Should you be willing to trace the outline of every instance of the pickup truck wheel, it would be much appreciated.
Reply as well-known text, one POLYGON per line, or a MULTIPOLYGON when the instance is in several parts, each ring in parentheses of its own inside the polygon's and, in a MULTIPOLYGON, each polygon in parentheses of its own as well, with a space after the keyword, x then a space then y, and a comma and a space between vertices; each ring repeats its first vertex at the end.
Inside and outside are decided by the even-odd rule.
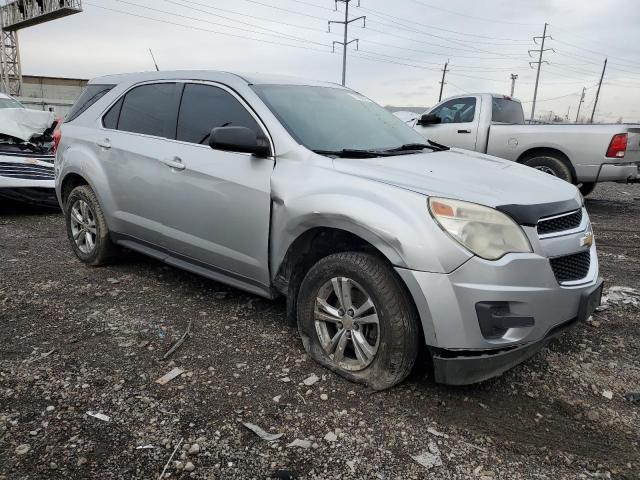
POLYGON ((526 165, 562 179, 568 182, 572 183, 572 174, 570 169, 563 161, 555 157, 554 156, 543 156, 537 156, 529 159, 523 162, 526 165))
POLYGON ((383 259, 371 254, 356 252, 346 252, 331 255, 318 261, 309 271, 302 282, 298 299, 298 327, 305 349, 316 361, 335 372, 352 381, 365 384, 376 390, 386 389, 402 381, 411 371, 419 351, 419 333, 417 313, 411 301, 392 268, 383 259))
POLYGON ((579 189, 583 196, 585 197, 592 193, 595 189, 596 187, 596 183, 594 182, 589 182, 587 183, 582 183, 579 187, 579 189))
POLYGON ((72 190, 65 203, 65 220, 68 238, 75 254, 82 262, 94 266, 107 264, 114 256, 116 248, 109 238, 109 231, 101 208, 93 190, 87 185, 81 185, 72 190))

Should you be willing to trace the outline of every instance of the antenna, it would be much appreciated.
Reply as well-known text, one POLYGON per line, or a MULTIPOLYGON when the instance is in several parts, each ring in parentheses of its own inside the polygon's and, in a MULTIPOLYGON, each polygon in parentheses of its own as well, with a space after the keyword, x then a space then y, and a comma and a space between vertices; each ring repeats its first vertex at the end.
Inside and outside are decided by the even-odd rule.
POLYGON ((152 51, 150 47, 149 50, 149 51, 153 61, 156 71, 159 71, 159 68, 156 61, 152 51))

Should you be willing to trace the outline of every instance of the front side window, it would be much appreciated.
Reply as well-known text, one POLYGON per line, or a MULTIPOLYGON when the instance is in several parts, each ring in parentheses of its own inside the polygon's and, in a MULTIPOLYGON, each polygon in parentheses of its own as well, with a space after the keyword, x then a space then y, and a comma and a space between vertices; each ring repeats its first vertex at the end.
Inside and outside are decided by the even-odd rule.
MULTIPOLYGON (((127 93, 122 102, 117 123, 118 130, 174 139, 178 101, 178 89, 176 83, 159 83, 142 85, 134 88, 127 93)), ((113 122, 112 118, 107 119, 111 111, 102 119, 113 122)))
POLYGON ((206 144, 213 128, 228 126, 241 126, 249 128, 258 134, 261 130, 256 121, 243 105, 232 95, 223 89, 209 85, 197 84, 187 84, 184 89, 178 117, 177 132, 176 140, 199 144, 206 144))
POLYGON ((252 87, 292 136, 301 144, 313 151, 336 152, 344 150, 358 150, 377 151, 397 148, 407 144, 423 144, 426 140, 411 128, 391 113, 367 98, 353 91, 344 88, 297 85, 256 85, 252 87))
POLYGON ((469 123, 473 121, 475 115, 476 99, 473 97, 467 97, 465 98, 459 98, 448 101, 436 108, 430 113, 435 115, 441 119, 441 123, 469 123))

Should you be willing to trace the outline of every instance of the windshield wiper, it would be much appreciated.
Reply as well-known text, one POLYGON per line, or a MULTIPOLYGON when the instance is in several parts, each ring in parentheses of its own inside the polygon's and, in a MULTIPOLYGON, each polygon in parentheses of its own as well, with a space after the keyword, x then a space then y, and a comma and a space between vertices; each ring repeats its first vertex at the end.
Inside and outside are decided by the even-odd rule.
POLYGON ((449 147, 433 142, 430 140, 428 140, 428 144, 417 143, 413 143, 405 144, 399 147, 384 150, 384 152, 393 152, 412 151, 425 149, 429 149, 433 151, 440 151, 449 150, 449 147))
POLYGON ((342 157, 347 158, 373 158, 381 156, 386 156, 386 152, 384 153, 371 150, 347 149, 343 149, 338 151, 324 150, 312 150, 313 152, 321 155, 330 156, 342 157))

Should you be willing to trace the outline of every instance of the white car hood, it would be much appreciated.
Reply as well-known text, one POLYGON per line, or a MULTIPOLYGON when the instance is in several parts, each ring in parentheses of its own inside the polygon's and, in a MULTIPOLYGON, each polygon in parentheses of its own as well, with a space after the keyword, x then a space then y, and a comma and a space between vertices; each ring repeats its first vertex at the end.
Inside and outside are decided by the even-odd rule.
POLYGON ((11 136, 19 139, 23 141, 29 141, 33 135, 42 133, 53 124, 56 115, 52 112, 47 112, 38 110, 15 108, 0 109, 0 134, 11 136))
MULTIPOLYGON (((389 184, 430 196, 438 196, 468 201, 493 207, 507 205, 534 205, 570 202, 579 197, 575 186, 550 175, 511 161, 464 150, 452 149, 447 151, 362 159, 338 158, 334 159, 334 167, 341 172, 389 184)), ((575 208, 580 204, 576 199, 575 208)))

